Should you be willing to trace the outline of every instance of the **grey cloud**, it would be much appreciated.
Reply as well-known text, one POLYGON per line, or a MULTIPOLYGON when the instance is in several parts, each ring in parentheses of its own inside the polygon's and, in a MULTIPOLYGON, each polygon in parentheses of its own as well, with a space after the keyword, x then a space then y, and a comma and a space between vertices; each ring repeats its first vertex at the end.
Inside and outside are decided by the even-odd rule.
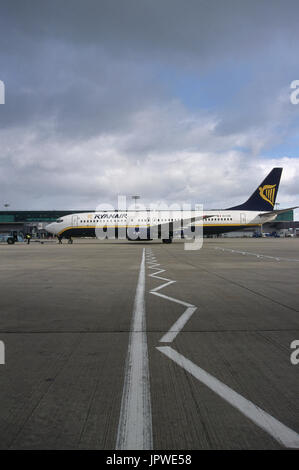
MULTIPOLYGON (((86 133, 92 134, 126 126, 129 115, 149 103, 169 100, 169 93, 159 81, 159 67, 171 66, 201 76, 211 67, 228 60, 256 61, 256 56, 260 55, 257 67, 270 56, 276 59, 276 49, 281 42, 290 45, 299 40, 296 17, 299 7, 296 1, 198 1, 166 0, 159 2, 136 0, 117 1, 113 0, 23 1, 2 1, 0 25, 1 48, 0 69, 7 84, 8 99, 5 115, 0 114, 1 127, 32 120, 38 121, 46 116, 57 122, 57 133, 72 133, 74 137, 86 133)), ((220 130, 226 132, 237 131, 249 124, 254 116, 257 123, 266 117, 262 111, 270 106, 260 105, 262 91, 246 87, 243 96, 237 93, 235 111, 228 115, 220 130), (256 102, 255 109, 250 104, 256 102)), ((272 82, 277 87, 277 67, 269 68, 267 82, 272 82)), ((279 62, 285 52, 283 47, 279 62)), ((287 79, 280 79, 279 86, 287 79)))
POLYGON ((251 2, 236 0, 189 0, 185 2, 181 0, 165 0, 161 2, 146 0, 66 0, 62 2, 58 0, 45 1, 33 0, 9 0, 1 4, 3 22, 16 32, 20 32, 26 37, 37 39, 50 36, 73 43, 110 43, 112 48, 116 44, 115 52, 119 54, 120 50, 129 52, 132 45, 135 52, 141 49, 148 49, 158 55, 162 50, 173 53, 185 51, 189 57, 194 52, 198 56, 215 51, 227 53, 229 47, 232 53, 238 50, 249 50, 256 46, 260 47, 275 36, 283 35, 291 39, 298 36, 297 23, 298 3, 294 0, 281 1, 277 0, 256 0, 251 2))
MULTIPOLYGON (((129 194, 139 191, 148 201, 152 195, 169 200, 199 199, 216 206, 224 200, 233 204, 235 196, 244 197, 270 163, 258 156, 275 141, 280 142, 289 130, 290 123, 298 117, 298 110, 278 99, 290 80, 296 78, 298 31, 297 21, 299 10, 298 1, 233 1, 165 0, 161 2, 149 0, 111 0, 23 1, 11 0, 0 3, 0 78, 6 82, 7 102, 0 110, 1 168, 0 180, 4 197, 18 208, 91 208, 101 200, 112 201, 118 192, 129 194), (199 79, 219 70, 224 63, 231 63, 231 73, 239 74, 234 67, 246 63, 252 76, 232 97, 230 103, 210 110, 188 109, 180 96, 167 87, 160 76, 165 67, 199 79), (218 181, 217 194, 211 186, 211 179, 218 181)), ((296 167, 296 176, 287 180, 290 196, 299 193, 294 182, 298 175, 296 159, 284 163, 296 167)))

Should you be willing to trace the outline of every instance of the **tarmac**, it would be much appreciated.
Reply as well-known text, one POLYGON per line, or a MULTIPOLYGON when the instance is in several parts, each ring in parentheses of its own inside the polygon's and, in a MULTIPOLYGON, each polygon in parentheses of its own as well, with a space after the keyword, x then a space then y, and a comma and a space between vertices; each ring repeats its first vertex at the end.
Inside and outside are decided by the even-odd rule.
POLYGON ((52 243, 0 244, 0 338, 5 348, 5 364, 0 364, 0 449, 161 449, 165 450, 196 449, 274 449, 299 448, 299 366, 291 363, 291 343, 299 338, 299 239, 226 239, 204 239, 203 249, 186 252, 183 241, 167 245, 157 241, 147 242, 75 240, 73 245, 52 243))

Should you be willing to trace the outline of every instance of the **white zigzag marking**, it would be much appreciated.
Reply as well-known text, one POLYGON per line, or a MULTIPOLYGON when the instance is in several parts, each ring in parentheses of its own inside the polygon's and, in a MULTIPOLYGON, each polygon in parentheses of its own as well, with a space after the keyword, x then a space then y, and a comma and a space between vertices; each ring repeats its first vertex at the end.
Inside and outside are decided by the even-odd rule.
MULTIPOLYGON (((299 448, 299 434, 292 430, 257 406, 234 391, 214 377, 168 346, 157 347, 157 349, 192 375, 237 409, 246 416, 258 426, 267 432, 280 443, 286 447, 293 448, 299 448)), ((156 292, 157 288, 149 292, 153 294, 159 296, 171 301, 187 306, 186 310, 165 335, 160 340, 160 342, 172 342, 194 312, 198 307, 182 301, 156 292)), ((163 278, 155 275, 165 271, 164 269, 148 275, 168 282, 158 287, 160 289, 176 281, 163 278)), ((160 264, 156 264, 155 267, 149 265, 149 269, 153 269, 160 264)))
POLYGON ((160 341, 166 343, 171 343, 182 329, 193 314, 197 308, 197 307, 192 304, 183 301, 157 292, 177 281, 159 276, 157 275, 167 271, 164 269, 155 270, 160 266, 160 264, 156 262, 156 258, 152 254, 151 250, 148 251, 147 258, 148 268, 156 271, 153 273, 149 274, 149 277, 155 278, 165 282, 155 288, 151 289, 150 293, 170 301, 187 307, 186 309, 176 322, 174 323, 168 332, 164 334, 160 341), (151 266, 148 265, 151 264, 151 266))

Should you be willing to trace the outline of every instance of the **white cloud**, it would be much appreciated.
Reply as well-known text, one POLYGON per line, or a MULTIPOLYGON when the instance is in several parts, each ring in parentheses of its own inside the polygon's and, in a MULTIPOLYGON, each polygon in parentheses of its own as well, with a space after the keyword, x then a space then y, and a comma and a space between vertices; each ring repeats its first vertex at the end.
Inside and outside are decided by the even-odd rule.
POLYGON ((140 194, 146 204, 163 199, 169 202, 193 202, 204 203, 205 207, 225 207, 244 201, 273 166, 284 166, 284 171, 279 196, 281 206, 295 205, 299 200, 299 192, 297 184, 299 173, 299 159, 285 157, 273 159, 259 157, 249 151, 231 150, 236 146, 263 147, 263 129, 245 134, 233 134, 219 135, 218 130, 219 118, 212 114, 190 114, 177 102, 171 102, 167 105, 151 106, 131 115, 127 131, 117 131, 88 138, 59 140, 53 131, 52 122, 46 124, 1 130, 0 137, 2 143, 0 180, 3 197, 16 209, 56 209, 74 209, 93 208, 101 202, 115 203, 118 194, 128 195, 140 194))

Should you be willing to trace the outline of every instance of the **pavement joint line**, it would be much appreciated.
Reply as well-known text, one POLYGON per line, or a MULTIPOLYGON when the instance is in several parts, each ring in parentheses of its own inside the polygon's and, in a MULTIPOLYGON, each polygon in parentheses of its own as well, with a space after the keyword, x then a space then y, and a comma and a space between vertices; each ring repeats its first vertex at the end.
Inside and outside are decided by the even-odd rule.
POLYGON ((116 449, 121 450, 151 450, 153 447, 151 402, 149 374, 148 351, 147 342, 145 308, 145 249, 143 248, 135 299, 132 318, 132 322, 127 355, 123 390, 119 422, 116 443, 116 449))
MULTIPOLYGON (((40 330, 34 331, 24 330, 20 331, 14 330, 0 330, 0 334, 12 334, 16 335, 29 334, 76 334, 106 334, 123 333, 127 334, 129 330, 118 330, 115 329, 111 330, 59 330, 40 330)), ((192 331, 186 330, 182 333, 189 333, 187 334, 198 333, 248 333, 271 332, 295 332, 299 331, 298 328, 274 328, 270 329, 217 329, 213 330, 197 329, 192 329, 192 331)), ((147 328, 145 331, 148 333, 161 333, 164 331, 155 329, 153 330, 147 328)))
MULTIPOLYGON (((167 343, 171 343, 181 331, 184 327, 195 311, 196 311, 197 307, 192 304, 183 301, 157 292, 158 291, 176 282, 176 280, 166 278, 156 275, 166 271, 165 269, 161 269, 147 276, 158 279, 166 282, 150 290, 150 294, 158 296, 172 302, 177 303, 186 307, 186 309, 183 313, 163 336, 160 340, 160 342, 167 343)), ((147 262, 152 264, 152 266, 148 266, 149 269, 154 269, 161 264, 154 264, 154 266, 151 262, 147 262)))
POLYGON ((299 434, 291 429, 247 399, 201 368, 179 353, 169 346, 158 346, 157 349, 198 380, 223 399, 230 404, 253 422, 259 427, 269 434, 278 442, 282 445, 288 448, 299 448, 299 434))

